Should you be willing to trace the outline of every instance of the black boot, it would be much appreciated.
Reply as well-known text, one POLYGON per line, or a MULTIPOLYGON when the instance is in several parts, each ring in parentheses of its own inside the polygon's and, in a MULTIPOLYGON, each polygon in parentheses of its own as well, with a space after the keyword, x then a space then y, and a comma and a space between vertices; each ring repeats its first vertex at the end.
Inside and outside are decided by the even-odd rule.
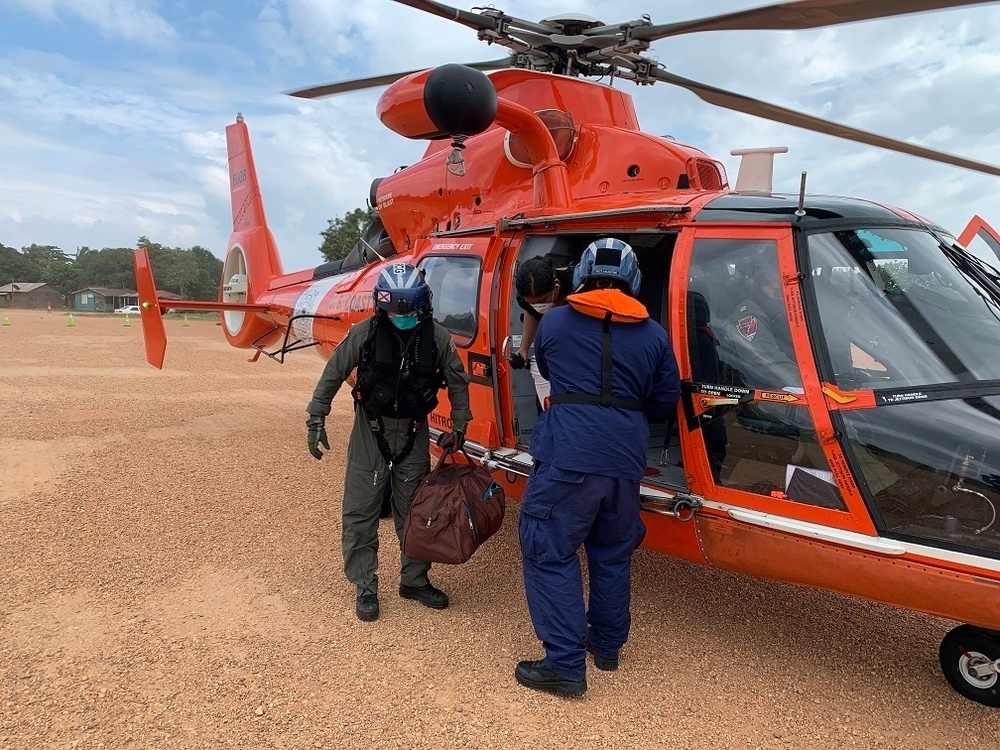
POLYGON ((593 656, 594 663, 597 668, 606 671, 614 671, 618 669, 619 663, 619 656, 617 651, 613 656, 607 657, 600 655, 593 647, 588 638, 585 641, 586 650, 593 656))
POLYGON ((359 619, 366 622, 376 621, 379 617, 379 603, 377 595, 373 593, 366 593, 358 595, 356 603, 356 614, 359 619))
POLYGON ((448 607, 449 601, 448 596, 442 591, 438 589, 428 582, 423 586, 412 586, 400 584, 399 594, 402 598, 415 600, 428 607, 434 609, 444 609, 448 607))
POLYGON ((587 690, 586 679, 574 680, 561 677, 546 666, 544 660, 518 662, 515 670, 515 677, 518 683, 526 687, 567 697, 575 697, 582 696, 587 690))

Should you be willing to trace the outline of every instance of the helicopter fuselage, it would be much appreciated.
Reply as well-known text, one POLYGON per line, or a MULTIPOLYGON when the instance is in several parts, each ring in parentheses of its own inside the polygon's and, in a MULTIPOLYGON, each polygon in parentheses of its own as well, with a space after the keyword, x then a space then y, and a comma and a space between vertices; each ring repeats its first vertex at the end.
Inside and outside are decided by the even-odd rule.
MULTIPOLYGON (((631 243, 644 272, 640 300, 671 336, 684 385, 676 420, 652 427, 643 492, 646 546, 692 562, 846 593, 1000 630, 1000 295, 1000 290, 942 228, 905 211, 857 199, 731 193, 721 164, 692 147, 640 132, 628 95, 604 85, 514 69, 491 76, 499 98, 495 123, 479 134, 434 140, 421 161, 376 183, 377 220, 349 257, 311 270, 284 274, 264 218, 244 122, 228 126, 234 221, 219 306, 229 343, 281 358, 293 349, 314 346, 324 358, 372 308, 372 286, 384 264, 404 261, 422 268, 433 291, 435 318, 450 331, 471 378, 470 451, 518 498, 530 469, 531 428, 540 410, 529 373, 510 369, 506 356, 520 337, 523 318, 513 292, 513 272, 526 258, 546 254, 570 264, 593 238, 612 235, 631 243)), ((433 130, 421 108, 426 73, 398 81, 379 102, 383 120, 410 137, 433 130)), ((449 407, 445 398, 428 420, 433 430, 447 430, 449 407)), ((146 318, 178 304, 159 299, 146 318)))

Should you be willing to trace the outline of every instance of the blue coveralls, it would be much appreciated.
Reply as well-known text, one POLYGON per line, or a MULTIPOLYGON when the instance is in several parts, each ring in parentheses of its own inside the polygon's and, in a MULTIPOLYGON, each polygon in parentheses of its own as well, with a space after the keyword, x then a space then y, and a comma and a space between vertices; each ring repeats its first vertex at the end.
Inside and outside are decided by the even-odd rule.
MULTIPOLYGON (((583 679, 586 669, 585 637, 599 655, 612 656, 626 643, 630 627, 631 556, 646 534, 639 510, 639 483, 645 471, 649 430, 647 418, 662 419, 672 412, 680 395, 677 365, 665 331, 636 301, 619 292, 601 291, 606 301, 609 294, 620 294, 629 310, 641 310, 641 319, 612 323, 612 395, 642 402, 643 412, 590 404, 551 404, 535 424, 530 447, 535 463, 521 503, 519 527, 526 595, 534 630, 546 649, 545 666, 566 679, 583 679), (581 568, 576 552, 582 544, 586 548, 590 583, 589 610, 584 606, 581 568)), ((539 370, 551 381, 551 394, 571 393, 601 395, 602 320, 574 309, 572 304, 551 309, 541 319, 534 348, 539 370)))

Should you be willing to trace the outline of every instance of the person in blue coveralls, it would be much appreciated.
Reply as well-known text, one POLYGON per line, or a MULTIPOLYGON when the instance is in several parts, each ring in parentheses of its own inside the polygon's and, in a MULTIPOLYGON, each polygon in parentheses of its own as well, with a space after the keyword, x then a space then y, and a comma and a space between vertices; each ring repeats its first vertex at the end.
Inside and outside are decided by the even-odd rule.
POLYGON ((519 529, 526 597, 534 629, 546 652, 543 659, 518 662, 514 678, 526 687, 566 696, 580 696, 586 691, 586 655, 589 650, 599 670, 617 670, 620 653, 630 631, 631 559, 646 533, 640 514, 640 480, 645 471, 650 419, 665 419, 676 407, 680 390, 678 368, 666 333, 636 298, 642 280, 635 254, 625 241, 606 237, 589 244, 576 268, 567 305, 549 310, 540 321, 534 348, 539 370, 551 383, 550 407, 542 412, 534 428, 530 449, 535 462, 520 506, 519 529), (589 606, 585 606, 580 563, 576 552, 582 544, 587 553, 590 587, 589 606))

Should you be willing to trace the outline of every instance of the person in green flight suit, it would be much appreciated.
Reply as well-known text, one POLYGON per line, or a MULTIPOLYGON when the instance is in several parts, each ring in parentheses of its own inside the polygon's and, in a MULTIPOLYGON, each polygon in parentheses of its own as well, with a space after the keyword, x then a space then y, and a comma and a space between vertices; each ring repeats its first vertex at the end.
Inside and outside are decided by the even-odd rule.
MULTIPOLYGON (((346 577, 356 586, 356 615, 365 622, 379 617, 378 584, 378 518, 386 486, 391 474, 393 518, 400 543, 413 493, 430 468, 427 415, 438 405, 437 391, 447 385, 451 411, 451 431, 441 435, 437 444, 446 450, 459 450, 463 445, 466 426, 472 416, 469 406, 468 379, 448 331, 432 319, 431 292, 419 270, 406 263, 390 263, 380 274, 373 290, 375 314, 354 326, 329 359, 307 407, 308 450, 318 459, 323 456, 320 446, 330 449, 324 424, 334 396, 349 374, 357 367, 357 383, 352 393, 355 403, 355 419, 349 442, 343 504, 342 547, 346 577)), ((445 609, 450 600, 427 579, 430 564, 401 555, 400 595, 434 609, 445 609)))

